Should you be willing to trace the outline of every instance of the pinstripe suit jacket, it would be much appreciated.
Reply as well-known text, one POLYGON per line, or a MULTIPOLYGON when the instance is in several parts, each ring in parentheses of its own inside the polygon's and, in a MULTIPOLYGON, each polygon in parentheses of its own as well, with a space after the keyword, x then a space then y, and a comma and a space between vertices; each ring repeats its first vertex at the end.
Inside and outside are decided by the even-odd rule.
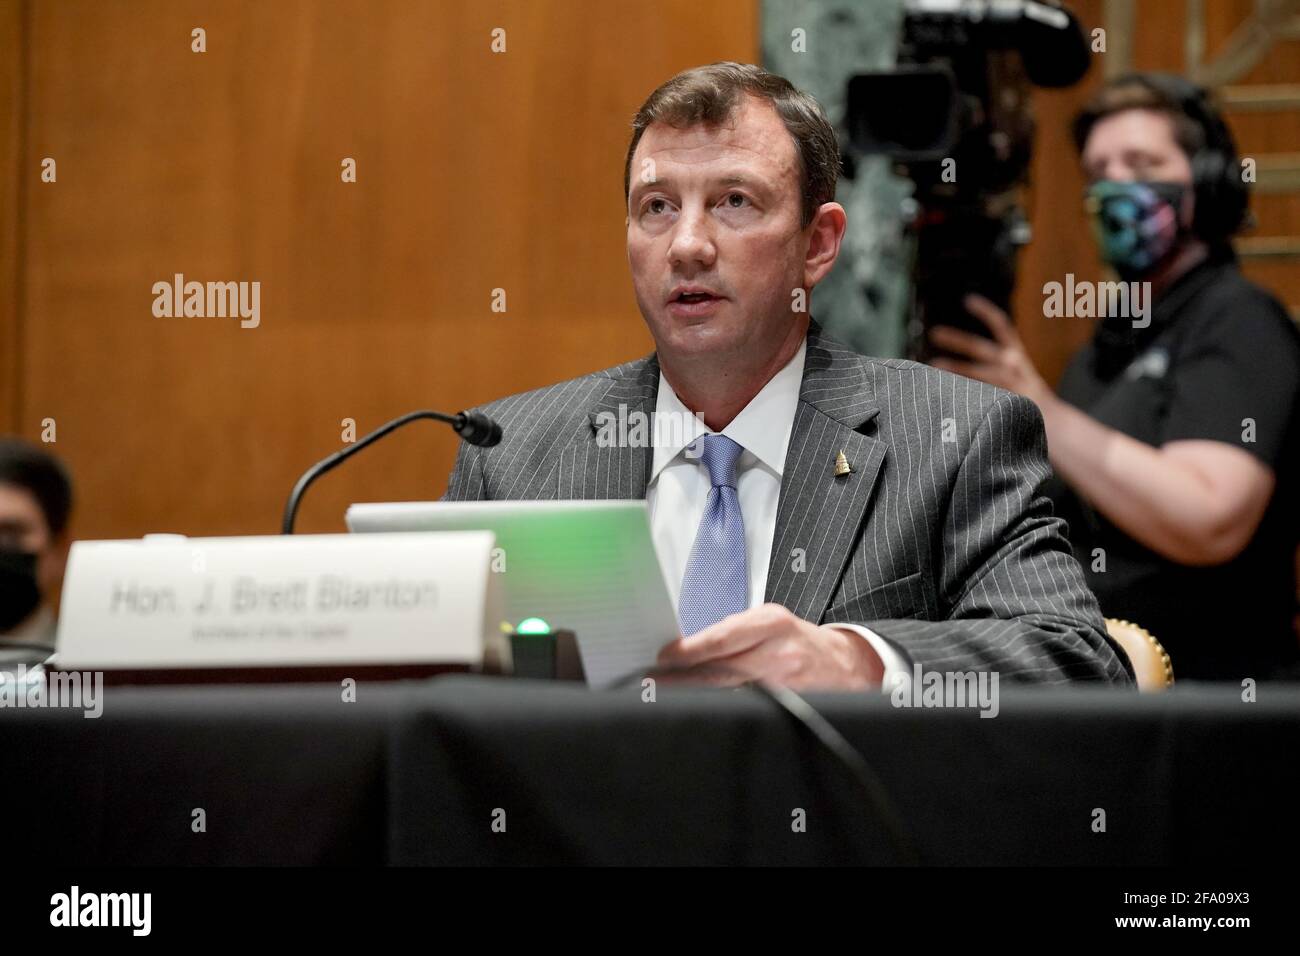
MULTIPOLYGON (((802 386, 784 468, 765 597, 811 622, 859 623, 870 628, 927 671, 998 671, 1001 680, 1044 682, 1089 680, 1129 683, 1132 669, 1107 638, 1103 619, 1066 539, 1064 525, 1038 490, 1050 472, 1041 417, 1032 401, 1003 390, 909 361, 863 358, 823 334, 815 322, 810 327, 802 386), (841 449, 853 467, 849 475, 834 477, 833 462, 841 449)), ((597 440, 598 420, 655 411, 659 371, 655 355, 481 407, 503 426, 504 441, 489 450, 462 442, 445 500, 645 498, 653 455, 650 447, 615 447, 597 440)))

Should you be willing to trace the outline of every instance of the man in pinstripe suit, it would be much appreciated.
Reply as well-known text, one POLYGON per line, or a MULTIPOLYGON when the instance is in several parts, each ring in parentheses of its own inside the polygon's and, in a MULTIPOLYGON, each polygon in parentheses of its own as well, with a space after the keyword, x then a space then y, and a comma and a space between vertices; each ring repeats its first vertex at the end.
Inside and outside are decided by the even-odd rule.
POLYGON ((1042 422, 1032 402, 1011 393, 908 361, 863 358, 826 337, 806 311, 807 295, 834 265, 847 220, 834 198, 839 154, 835 135, 816 101, 756 67, 724 62, 683 72, 656 90, 638 112, 625 166, 629 259, 637 301, 658 348, 650 357, 485 406, 503 427, 504 441, 490 450, 463 443, 446 492, 448 500, 644 498, 684 634, 661 651, 660 664, 718 684, 764 679, 794 687, 863 688, 913 679, 913 672, 995 672, 1008 681, 1130 681, 1132 668, 1107 638, 1102 617, 1039 486, 1049 475, 1042 422), (613 430, 608 425, 650 419, 651 429, 613 430))

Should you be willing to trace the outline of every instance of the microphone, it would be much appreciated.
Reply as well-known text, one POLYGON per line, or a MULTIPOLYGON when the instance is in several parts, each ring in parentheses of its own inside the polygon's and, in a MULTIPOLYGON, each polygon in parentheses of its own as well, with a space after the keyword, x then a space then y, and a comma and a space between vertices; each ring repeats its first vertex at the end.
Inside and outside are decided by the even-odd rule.
POLYGON ((421 410, 406 414, 385 424, 356 442, 340 450, 310 467, 298 480, 287 501, 282 523, 282 534, 292 534, 300 501, 307 488, 318 478, 339 465, 345 460, 389 433, 415 420, 429 419, 449 424, 467 442, 484 447, 493 447, 501 441, 502 431, 500 425, 484 413, 477 411, 464 411, 453 416, 429 410, 421 410))

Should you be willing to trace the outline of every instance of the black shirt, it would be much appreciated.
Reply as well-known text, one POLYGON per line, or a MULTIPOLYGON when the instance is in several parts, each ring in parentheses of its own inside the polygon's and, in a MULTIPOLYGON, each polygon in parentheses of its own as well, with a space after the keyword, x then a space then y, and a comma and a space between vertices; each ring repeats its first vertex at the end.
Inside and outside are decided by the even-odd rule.
POLYGON ((1227 563, 1209 568, 1176 564, 1132 539, 1054 477, 1046 490, 1069 525, 1072 544, 1105 616, 1128 619, 1150 631, 1168 649, 1177 679, 1234 680, 1282 676, 1300 657, 1294 626, 1296 606, 1295 558, 1300 529, 1294 483, 1300 463, 1300 332, 1276 298, 1243 277, 1231 252, 1218 252, 1180 277, 1155 301, 1149 328, 1133 330, 1131 318, 1103 319, 1090 343, 1073 358, 1057 390, 1062 398, 1102 423, 1152 446, 1188 439, 1215 440, 1246 450, 1274 470, 1277 485, 1257 533, 1243 553, 1227 563))

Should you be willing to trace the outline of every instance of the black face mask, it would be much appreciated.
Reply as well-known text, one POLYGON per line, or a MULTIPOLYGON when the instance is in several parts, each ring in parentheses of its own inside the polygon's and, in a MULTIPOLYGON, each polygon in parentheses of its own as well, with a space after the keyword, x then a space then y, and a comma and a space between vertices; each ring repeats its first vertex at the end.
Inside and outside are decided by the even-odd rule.
POLYGON ((37 554, 0 547, 0 633, 8 631, 28 618, 39 606, 41 598, 36 575, 37 554))

